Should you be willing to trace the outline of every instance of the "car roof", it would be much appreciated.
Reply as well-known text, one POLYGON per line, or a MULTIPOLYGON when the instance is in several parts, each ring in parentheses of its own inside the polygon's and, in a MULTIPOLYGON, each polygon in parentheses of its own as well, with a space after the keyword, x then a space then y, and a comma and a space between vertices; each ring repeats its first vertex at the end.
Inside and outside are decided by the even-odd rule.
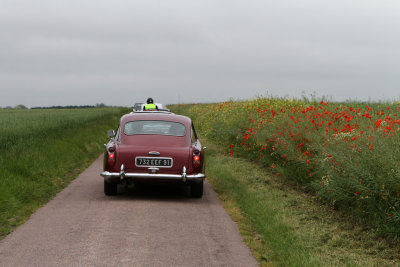
POLYGON ((191 125, 191 119, 188 117, 180 115, 175 114, 171 112, 163 111, 138 111, 136 112, 132 112, 128 114, 123 115, 121 118, 120 122, 121 124, 125 124, 126 122, 138 120, 161 120, 177 122, 182 123, 186 125, 191 125))

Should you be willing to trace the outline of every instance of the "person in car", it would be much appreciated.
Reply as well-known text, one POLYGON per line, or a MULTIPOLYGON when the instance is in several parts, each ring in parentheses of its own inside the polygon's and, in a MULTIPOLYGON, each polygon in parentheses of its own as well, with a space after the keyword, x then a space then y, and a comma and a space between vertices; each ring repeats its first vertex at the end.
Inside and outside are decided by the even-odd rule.
POLYGON ((158 109, 157 105, 155 105, 153 100, 152 98, 148 98, 147 100, 147 104, 144 106, 143 110, 158 110, 158 109))

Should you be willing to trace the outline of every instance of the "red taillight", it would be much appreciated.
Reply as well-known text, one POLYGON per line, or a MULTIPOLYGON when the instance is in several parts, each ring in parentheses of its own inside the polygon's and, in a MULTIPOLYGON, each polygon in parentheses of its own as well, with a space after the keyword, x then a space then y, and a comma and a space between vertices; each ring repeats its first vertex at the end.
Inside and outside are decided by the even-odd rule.
POLYGON ((115 162, 115 154, 113 153, 109 153, 108 156, 108 161, 109 165, 111 165, 112 166, 115 162))
POLYGON ((200 156, 198 155, 194 155, 193 160, 193 164, 195 167, 199 167, 200 165, 200 156))

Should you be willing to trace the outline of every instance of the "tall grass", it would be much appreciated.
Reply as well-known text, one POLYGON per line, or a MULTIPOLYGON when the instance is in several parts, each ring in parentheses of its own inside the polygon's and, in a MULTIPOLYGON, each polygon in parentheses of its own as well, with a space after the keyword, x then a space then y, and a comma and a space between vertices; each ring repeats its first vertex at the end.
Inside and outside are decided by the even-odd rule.
POLYGON ((346 210, 357 220, 370 224, 382 234, 400 238, 400 171, 398 167, 400 160, 400 121, 398 117, 399 103, 334 103, 272 98, 259 98, 251 101, 227 102, 215 104, 179 106, 171 107, 177 112, 186 114, 194 118, 200 131, 207 137, 226 147, 228 155, 243 157, 263 163, 265 167, 284 179, 291 179, 302 185, 306 190, 314 192, 320 200, 331 205, 336 209, 346 210))
POLYGON ((5 235, 11 231, 13 227, 20 224, 36 209, 51 198, 74 178, 82 167, 86 166, 100 154, 103 148, 102 144, 107 140, 105 133, 107 129, 116 128, 120 116, 128 109, 116 108, 92 108, 94 109, 26 110, 0 110, 0 146, 1 150, 0 163, 0 237, 5 235))

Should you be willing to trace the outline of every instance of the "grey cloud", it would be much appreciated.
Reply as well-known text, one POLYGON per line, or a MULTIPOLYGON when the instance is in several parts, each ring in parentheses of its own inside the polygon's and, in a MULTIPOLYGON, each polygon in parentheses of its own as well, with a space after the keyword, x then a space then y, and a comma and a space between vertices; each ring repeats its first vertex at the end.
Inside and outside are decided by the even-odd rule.
POLYGON ((362 99, 373 99, 398 97, 400 58, 398 50, 400 39, 398 33, 400 4, 393 0, 371 1, 320 1, 316 0, 296 1, 182 1, 89 1, 49 1, 3 0, 0 6, 0 59, 0 106, 20 104, 17 93, 27 95, 25 105, 42 105, 105 102, 109 104, 129 105, 137 99, 144 99, 150 94, 161 102, 172 103, 180 99, 187 102, 220 101, 232 98, 248 98, 268 92, 279 95, 300 96, 302 91, 312 91, 341 100, 356 96, 362 99))

